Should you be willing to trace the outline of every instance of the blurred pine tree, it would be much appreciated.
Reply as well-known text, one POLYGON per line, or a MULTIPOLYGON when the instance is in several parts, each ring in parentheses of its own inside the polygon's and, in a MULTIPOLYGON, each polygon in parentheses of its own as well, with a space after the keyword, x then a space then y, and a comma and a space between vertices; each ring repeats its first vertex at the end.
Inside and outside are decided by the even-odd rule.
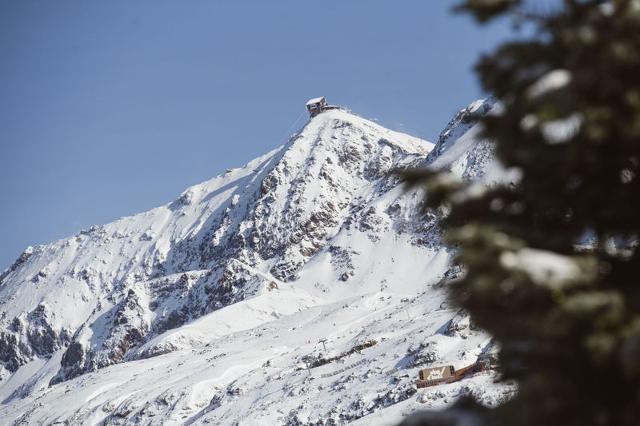
POLYGON ((480 197, 465 197, 466 187, 435 172, 423 172, 410 176, 417 184, 426 185, 430 206, 446 205, 451 209, 445 225, 448 242, 458 248, 457 262, 465 266, 466 276, 452 285, 451 298, 470 313, 474 322, 494 336, 501 348, 500 361, 503 377, 518 381, 518 396, 497 409, 487 410, 465 401, 447 412, 428 414, 405 421, 407 425, 463 424, 461 413, 481 425, 640 425, 640 253, 638 246, 640 215, 640 0, 565 0, 549 14, 533 13, 530 1, 506 0, 466 0, 457 10, 472 14, 481 23, 508 16, 535 29, 533 37, 508 42, 480 60, 477 70, 484 88, 499 100, 498 111, 480 118, 485 136, 495 144, 496 155, 506 167, 518 170, 521 177, 516 184, 491 187, 480 197))

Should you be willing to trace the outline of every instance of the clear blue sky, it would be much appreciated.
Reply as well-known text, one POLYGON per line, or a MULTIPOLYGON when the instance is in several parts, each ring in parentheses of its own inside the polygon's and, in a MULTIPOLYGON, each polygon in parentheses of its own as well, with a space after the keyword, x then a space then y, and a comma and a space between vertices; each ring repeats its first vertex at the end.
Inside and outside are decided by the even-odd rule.
POLYGON ((0 195, 0 271, 9 265, 25 247, 65 237, 93 224, 104 223, 169 202, 187 187, 247 161, 283 143, 288 129, 301 112, 306 99, 325 94, 330 102, 343 105, 368 118, 376 118, 385 126, 434 140, 455 111, 482 95, 471 68, 481 51, 487 51, 506 38, 511 28, 505 23, 481 29, 468 17, 451 15, 452 0, 319 0, 97 1, 7 0, 0 2, 0 195))

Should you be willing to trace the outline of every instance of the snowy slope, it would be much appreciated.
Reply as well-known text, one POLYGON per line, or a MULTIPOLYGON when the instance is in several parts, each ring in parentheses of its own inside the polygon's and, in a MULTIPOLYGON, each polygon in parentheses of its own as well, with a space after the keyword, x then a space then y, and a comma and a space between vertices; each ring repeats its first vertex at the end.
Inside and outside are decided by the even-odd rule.
POLYGON ((495 103, 490 99, 482 99, 474 102, 467 107, 458 112, 441 133, 437 142, 426 159, 426 164, 435 169, 449 170, 463 180, 479 180, 483 178, 486 172, 499 166, 494 164, 492 152, 489 145, 483 141, 479 140, 480 126, 476 124, 476 117, 490 113, 495 107, 495 103))
POLYGON ((406 192, 389 170, 429 163, 471 179, 484 174, 491 154, 479 155, 473 126, 453 120, 448 134, 457 138, 437 143, 438 155, 428 155, 434 145, 387 129, 344 111, 332 110, 315 117, 285 145, 243 166, 187 190, 174 202, 147 212, 93 228, 52 244, 27 249, 0 278, 0 424, 56 423, 103 424, 314 424, 331 420, 338 424, 357 420, 383 424, 421 406, 441 406, 462 392, 479 394, 488 404, 497 402, 510 390, 496 386, 486 374, 417 393, 413 383, 419 367, 453 363, 457 368, 470 363, 490 344, 484 333, 471 329, 466 318, 446 305, 443 281, 451 254, 439 242, 438 217, 416 218, 420 195, 406 192))

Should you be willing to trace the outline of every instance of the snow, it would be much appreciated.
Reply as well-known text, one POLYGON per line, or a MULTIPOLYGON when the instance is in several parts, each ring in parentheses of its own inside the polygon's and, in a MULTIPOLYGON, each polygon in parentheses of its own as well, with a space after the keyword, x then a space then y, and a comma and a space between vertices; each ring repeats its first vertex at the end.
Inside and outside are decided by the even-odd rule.
POLYGON ((543 135, 548 144, 559 144, 568 142, 580 132, 584 120, 582 114, 576 113, 568 117, 543 123, 541 129, 543 135))
POLYGON ((560 69, 556 69, 545 74, 536 81, 527 91, 527 95, 531 98, 536 98, 544 95, 552 91, 556 91, 565 87, 572 82, 572 78, 571 74, 568 70, 560 69))
MULTIPOLYGON (((366 400, 371 393, 388 387, 388 380, 405 354, 400 350, 406 337, 416 344, 431 334, 446 320, 448 311, 432 312, 435 307, 431 295, 423 295, 408 304, 400 304, 398 296, 378 294, 350 299, 346 307, 340 303, 319 306, 281 319, 276 319, 250 331, 235 333, 223 338, 212 336, 208 342, 158 357, 116 365, 50 388, 44 400, 54 402, 42 417, 30 415, 24 420, 55 421, 82 407, 83 415, 79 419, 96 422, 104 420, 108 415, 125 411, 125 407, 144 407, 148 414, 167 415, 168 424, 178 424, 192 420, 198 423, 226 424, 238 419, 244 424, 281 424, 284 416, 272 407, 276 401, 279 410, 287 414, 301 406, 307 407, 295 414, 302 419, 325 418, 326 410, 335 407, 348 411, 350 406, 342 407, 339 400, 350 396, 366 400), (377 338, 381 342, 372 348, 347 358, 344 363, 297 371, 294 367, 302 355, 320 353, 323 347, 317 343, 319 337, 326 337, 329 354, 340 352, 364 338, 377 338), (212 411, 210 401, 214 395, 222 395, 223 405, 212 411), (320 387, 333 390, 320 395, 314 390, 320 387), (163 402, 166 398, 175 406, 171 412, 163 402), (402 308, 408 308, 409 317, 401 316, 402 308), (335 375, 326 374, 338 368, 344 371, 335 375), (420 320, 428 311, 431 315, 427 321, 420 320), (240 389, 239 397, 232 394, 233 389, 240 389), (394 320, 384 320, 388 314, 393 314, 394 320), (338 328, 332 327, 332 321, 341 324, 338 328), (340 388, 344 380, 349 386, 340 388)), ((442 351, 442 357, 458 358, 460 351, 459 340, 436 335, 433 341, 442 351)), ((417 396, 412 398, 411 408, 442 406, 442 398, 424 401, 417 396)), ((419 368, 410 368, 401 372, 400 384, 409 385, 419 368)), ((28 399, 13 402, 14 413, 19 415, 32 404, 28 399)), ((451 400, 461 390, 457 385, 442 387, 451 400)), ((485 339, 477 336, 466 342, 471 346, 481 345, 485 339)))
POLYGON ((306 104, 307 106, 316 104, 321 102, 326 98, 322 97, 317 97, 319 98, 314 98, 309 100, 306 104))
POLYGON ((484 184, 491 184, 502 181, 506 178, 504 169, 500 163, 494 158, 492 144, 481 137, 483 129, 481 124, 477 122, 476 115, 481 114, 500 114, 502 105, 489 99, 474 101, 470 106, 460 111, 447 126, 440 136, 438 142, 426 159, 425 165, 431 169, 450 172, 454 178, 459 180, 480 182, 484 184))
POLYGON ((535 283, 541 286, 549 287, 555 289, 560 289, 576 281, 586 272, 576 260, 569 257, 546 251, 527 248, 512 252, 506 252, 501 255, 500 262, 504 268, 525 272, 531 279, 535 283))
MULTIPOLYGON (((479 128, 466 122, 452 124, 446 142, 437 146, 340 110, 330 110, 314 118, 286 144, 242 166, 186 190, 174 201, 150 211, 89 229, 67 239, 29 249, 2 276, 0 286, 0 351, 9 349, 0 384, 0 423, 55 423, 92 424, 107 423, 174 424, 301 424, 332 420, 339 424, 388 424, 419 408, 441 408, 469 391, 491 406, 505 398, 513 389, 492 383, 491 375, 478 375, 453 384, 417 391, 414 384, 419 368, 438 365, 468 366, 490 343, 487 336, 471 326, 466 316, 446 304, 446 279, 452 253, 440 242, 439 218, 419 218, 420 193, 405 191, 397 178, 387 173, 392 169, 430 164, 453 170, 464 179, 478 179, 492 170, 491 152, 477 137, 479 128), (439 157, 428 154, 441 147, 439 157)), ((488 108, 483 101, 468 108, 477 112, 488 108)))

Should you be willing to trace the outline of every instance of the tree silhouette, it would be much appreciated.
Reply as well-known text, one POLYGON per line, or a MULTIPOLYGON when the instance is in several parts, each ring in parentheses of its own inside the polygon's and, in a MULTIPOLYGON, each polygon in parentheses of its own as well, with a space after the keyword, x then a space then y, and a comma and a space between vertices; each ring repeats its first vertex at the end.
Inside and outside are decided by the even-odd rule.
POLYGON ((506 168, 517 171, 518 181, 489 187, 480 197, 463 184, 453 182, 438 171, 424 171, 408 176, 414 183, 426 186, 429 207, 447 206, 446 241, 457 248, 457 261, 467 273, 451 286, 450 298, 469 312, 474 322, 494 336, 499 345, 502 378, 518 381, 518 395, 497 409, 485 409, 466 400, 446 412, 427 414, 407 420, 406 424, 464 424, 462 418, 493 425, 640 425, 640 254, 638 248, 640 218, 640 0, 565 0, 546 14, 535 11, 530 1, 506 0, 466 0, 457 10, 472 14, 479 22, 510 18, 533 29, 533 35, 506 43, 476 64, 483 87, 499 101, 493 112, 479 118, 484 136, 494 144, 496 156, 506 168))

